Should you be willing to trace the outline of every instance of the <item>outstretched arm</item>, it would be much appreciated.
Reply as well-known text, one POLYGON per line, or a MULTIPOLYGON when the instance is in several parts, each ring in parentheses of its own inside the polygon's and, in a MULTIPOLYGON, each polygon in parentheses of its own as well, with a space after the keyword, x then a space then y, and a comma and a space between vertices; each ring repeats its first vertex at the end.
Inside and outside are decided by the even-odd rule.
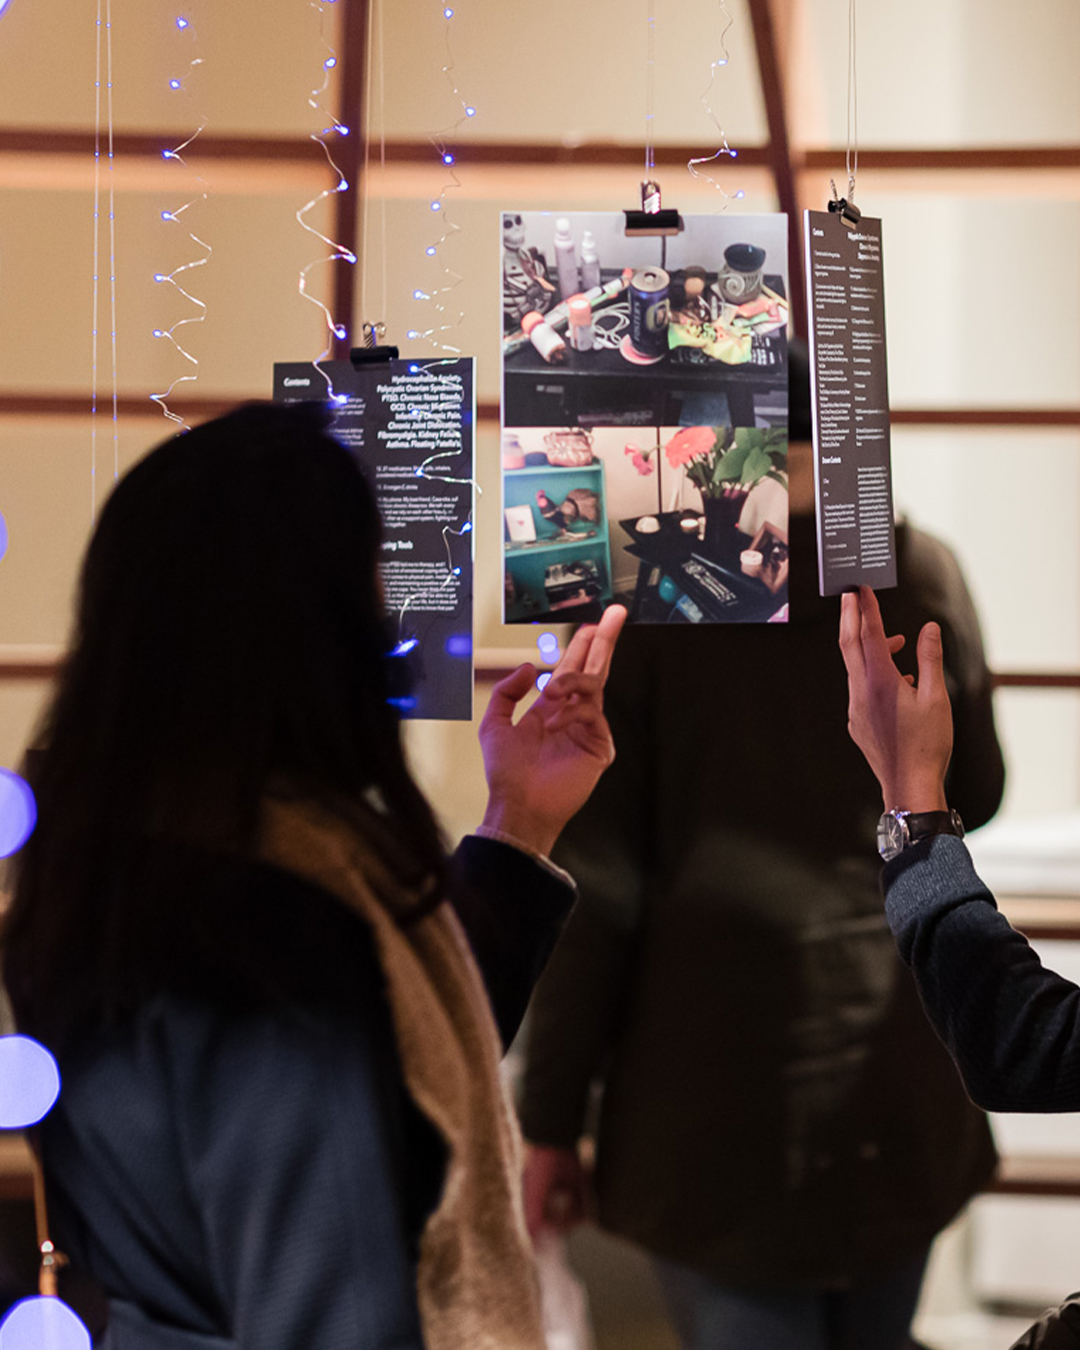
MULTIPOLYGON (((975 873, 964 844, 945 834, 911 845, 885 867, 883 877, 887 916, 903 958, 912 968, 927 1015, 956 1062, 971 1098, 986 1109, 1035 1112, 1080 1110, 1080 988, 1044 967, 1024 937, 1012 929, 975 873)), ((842 598, 840 643, 849 679, 849 731, 879 780, 886 809, 928 811, 945 809, 944 779, 952 748, 952 720, 942 667, 940 633, 936 624, 927 624, 918 636, 918 680, 902 677, 892 659, 904 639, 886 637, 874 592, 864 588, 842 598)))

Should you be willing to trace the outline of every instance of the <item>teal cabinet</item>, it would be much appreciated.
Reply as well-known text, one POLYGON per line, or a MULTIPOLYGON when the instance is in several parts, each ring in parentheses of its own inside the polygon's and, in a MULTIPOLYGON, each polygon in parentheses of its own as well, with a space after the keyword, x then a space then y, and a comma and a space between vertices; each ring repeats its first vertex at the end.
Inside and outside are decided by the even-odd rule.
POLYGON ((595 460, 591 465, 569 468, 544 465, 503 471, 505 586, 504 618, 507 623, 526 622, 591 603, 607 604, 612 600, 610 551, 603 464, 595 460))

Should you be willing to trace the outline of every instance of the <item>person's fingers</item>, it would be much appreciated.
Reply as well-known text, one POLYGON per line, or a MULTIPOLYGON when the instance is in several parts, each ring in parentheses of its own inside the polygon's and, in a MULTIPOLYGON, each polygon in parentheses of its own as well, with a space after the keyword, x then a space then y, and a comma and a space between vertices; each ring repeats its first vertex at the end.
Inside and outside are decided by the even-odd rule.
POLYGON ((536 678, 535 668, 530 664, 526 663, 494 685, 491 694, 488 705, 480 724, 481 732, 487 726, 497 722, 511 722, 517 705, 533 686, 536 678))
POLYGON ((869 586, 859 586, 858 603, 861 619, 861 635, 865 650, 869 644, 886 643, 886 636, 878 602, 874 592, 869 586))
POLYGON ((861 639, 861 619, 858 597, 852 592, 841 594, 841 613, 839 633, 839 643, 845 666, 850 677, 855 678, 863 674, 865 665, 861 639))
POLYGON ((575 695, 601 705, 603 690, 603 681, 600 676, 583 672, 571 671, 555 675, 546 685, 539 701, 546 706, 562 702, 575 695))
POLYGON ((627 609, 621 605, 611 605, 604 611, 591 642, 584 666, 585 671, 599 676, 602 683, 607 679, 616 642, 627 618, 627 609))
POLYGON ((915 676, 906 673, 903 677, 904 681, 910 686, 914 687, 915 683, 915 676))
POLYGON ((598 623, 584 625, 575 632, 555 670, 555 674, 584 670, 600 675, 606 679, 615 642, 628 614, 624 606, 611 604, 603 613, 598 623))
POLYGON ((584 624, 576 630, 555 668, 553 677, 560 674, 584 669, 586 659, 597 626, 593 624, 584 624))
POLYGON ((887 644, 891 655, 895 656, 901 651, 906 644, 906 637, 902 634, 898 634, 887 638, 887 644))
POLYGON ((942 697, 946 695, 943 665, 943 653, 941 631, 938 623, 928 622, 920 632, 917 645, 918 671, 918 693, 924 699, 942 697))

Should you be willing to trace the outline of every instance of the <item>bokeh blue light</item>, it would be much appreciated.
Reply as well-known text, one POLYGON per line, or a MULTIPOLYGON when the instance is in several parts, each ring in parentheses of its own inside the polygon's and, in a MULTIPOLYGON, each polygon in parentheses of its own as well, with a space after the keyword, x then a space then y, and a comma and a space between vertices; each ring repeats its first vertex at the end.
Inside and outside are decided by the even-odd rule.
POLYGON ((0 858, 8 857, 19 850, 30 836, 36 824, 37 810, 34 795, 29 785, 17 774, 7 769, 0 768, 0 858))
POLYGON ((35 1296, 21 1301, 14 1306, 0 1325, 0 1350, 90 1350, 91 1340, 87 1329, 75 1313, 58 1298, 35 1296))
POLYGON ((46 1048, 26 1035, 14 1034, 0 1037, 0 1129, 23 1129, 37 1123, 50 1111, 60 1093, 60 1078, 55 1059, 46 1048))

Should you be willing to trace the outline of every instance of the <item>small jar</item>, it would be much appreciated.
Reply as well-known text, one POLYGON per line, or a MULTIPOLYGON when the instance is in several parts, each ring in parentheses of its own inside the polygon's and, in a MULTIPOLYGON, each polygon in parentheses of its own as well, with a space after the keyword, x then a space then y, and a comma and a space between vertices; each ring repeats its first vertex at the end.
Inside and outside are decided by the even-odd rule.
POLYGON ((724 253, 725 262, 718 275, 716 288, 722 300, 727 303, 740 305, 756 299, 761 289, 766 253, 764 249, 748 243, 736 243, 729 246, 724 253))

